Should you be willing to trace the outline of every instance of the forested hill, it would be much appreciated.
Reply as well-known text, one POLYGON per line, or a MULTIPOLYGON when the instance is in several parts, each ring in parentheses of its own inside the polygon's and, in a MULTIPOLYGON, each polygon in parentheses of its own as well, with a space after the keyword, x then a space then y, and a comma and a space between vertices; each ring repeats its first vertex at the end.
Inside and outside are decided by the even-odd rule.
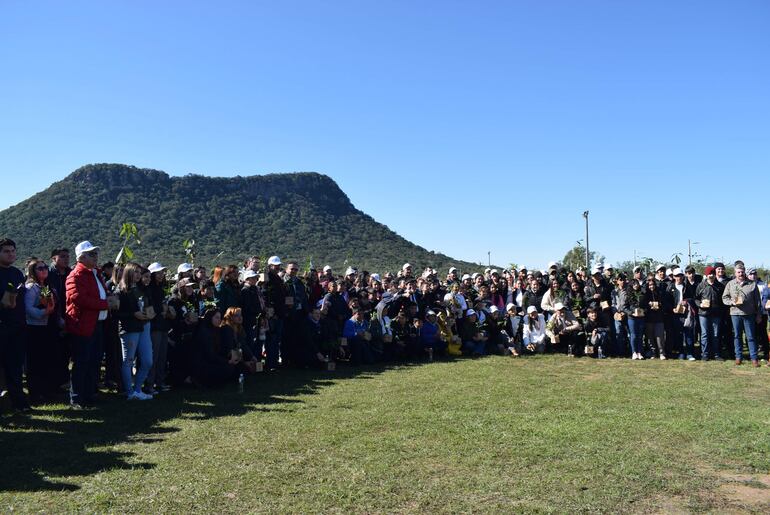
POLYGON ((251 255, 279 255, 284 259, 298 259, 303 270, 311 257, 316 267, 328 263, 338 271, 349 264, 375 271, 395 270, 407 260, 418 269, 429 265, 441 270, 442 276, 452 264, 464 271, 479 270, 479 266, 426 250, 408 241, 357 209, 330 177, 315 173, 274 174, 259 176, 218 178, 195 175, 171 177, 164 172, 119 164, 95 164, 82 167, 44 191, 0 213, 0 236, 16 240, 20 261, 29 256, 48 257, 52 247, 63 246, 73 249, 77 242, 87 239, 102 247, 101 261, 114 259, 120 248, 119 229, 124 222, 136 223, 142 243, 133 247, 137 260, 144 263, 156 260, 173 265, 186 260, 182 241, 193 238, 196 242, 197 262, 204 265, 236 263, 251 255))

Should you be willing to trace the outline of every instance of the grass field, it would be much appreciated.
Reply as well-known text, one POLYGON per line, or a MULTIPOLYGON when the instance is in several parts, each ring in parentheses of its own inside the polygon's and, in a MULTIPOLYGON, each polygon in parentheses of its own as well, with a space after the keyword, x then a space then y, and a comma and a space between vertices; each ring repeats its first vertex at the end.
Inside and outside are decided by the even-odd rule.
POLYGON ((249 378, 243 395, 233 387, 215 391, 191 390, 169 392, 145 404, 107 397, 97 410, 74 413, 61 404, 42 407, 29 416, 3 416, 0 437, 0 507, 3 511, 228 512, 585 512, 770 511, 770 370, 720 363, 569 359, 560 355, 515 359, 499 357, 408 366, 329 372, 286 371, 249 378))

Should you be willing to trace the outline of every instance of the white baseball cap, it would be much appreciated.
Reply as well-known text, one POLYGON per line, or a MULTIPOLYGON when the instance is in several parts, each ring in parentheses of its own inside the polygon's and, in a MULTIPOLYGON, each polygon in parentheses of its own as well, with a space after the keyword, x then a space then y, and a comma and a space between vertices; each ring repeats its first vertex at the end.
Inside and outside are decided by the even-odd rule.
POLYGON ((496 305, 492 305, 489 309, 489 313, 494 313, 499 311, 499 309, 496 305))
POLYGON ((193 265, 189 263, 183 263, 178 266, 177 271, 178 274, 184 273, 193 270, 193 265))
POLYGON ((165 270, 168 268, 160 264, 159 262, 155 262, 151 264, 150 264, 148 268, 148 270, 152 273, 160 272, 165 270))
POLYGON ((472 309, 468 309, 466 312, 466 316, 477 315, 476 311, 472 309))
POLYGON ((353 267, 348 267, 345 272, 345 276, 352 275, 350 274, 355 274, 356 271, 355 270, 353 267))
POLYGON ((402 270, 405 270, 407 268, 411 268, 412 266, 411 264, 407 263, 406 263, 402 266, 402 270))
POLYGON ((534 306, 530 305, 527 309, 527 313, 529 314, 530 313, 538 311, 536 310, 538 309, 534 306))
POLYGON ((273 256, 268 259, 268 265, 280 265, 282 264, 280 258, 277 256, 273 256))
POLYGON ((516 304, 512 303, 508 303, 506 307, 506 311, 516 310, 517 307, 516 304))
POLYGON ((463 281, 467 280, 468 279, 472 279, 472 277, 470 275, 466 274, 464 274, 461 279, 463 281))
POLYGON ((373 273, 372 275, 371 273, 371 277, 374 281, 378 282, 381 282, 381 278, 379 274, 375 273, 373 273))
POLYGON ((83 241, 76 246, 75 249, 76 258, 80 258, 81 255, 88 252, 99 249, 99 246, 95 246, 89 241, 83 241))
POLYGON ((323 272, 327 272, 332 270, 331 266, 327 265, 326 264, 323 268, 323 272))
POLYGON ((675 276, 680 275, 684 275, 684 273, 682 269, 678 267, 677 267, 672 270, 672 274, 675 276))
POLYGON ((591 270, 591 275, 594 275, 602 272, 602 269, 597 266, 594 266, 591 270))
POLYGON ((554 307, 555 307, 555 310, 560 311, 558 310, 563 310, 565 306, 564 305, 563 303, 559 302, 557 302, 554 307))
POLYGON ((456 267, 450 267, 449 269, 449 273, 457 272, 458 271, 456 267))
POLYGON ((557 263, 553 261, 552 261, 548 263, 547 268, 548 269, 555 268, 557 267, 557 263))

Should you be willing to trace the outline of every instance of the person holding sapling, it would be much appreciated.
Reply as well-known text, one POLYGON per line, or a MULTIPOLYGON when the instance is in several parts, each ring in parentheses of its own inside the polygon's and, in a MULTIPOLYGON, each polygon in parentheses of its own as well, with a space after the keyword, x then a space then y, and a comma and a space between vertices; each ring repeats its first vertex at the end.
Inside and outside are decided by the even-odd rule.
POLYGON ((576 279, 569 284, 569 290, 566 295, 565 301, 564 303, 571 312, 572 312, 576 319, 581 320, 585 318, 587 304, 584 297, 583 290, 583 286, 581 282, 576 279))
POLYGON ((642 303, 647 305, 645 320, 645 333, 649 342, 652 347, 651 352, 651 357, 654 357, 654 352, 657 349, 660 360, 666 360, 665 341, 665 331, 664 310, 667 305, 667 296, 664 282, 659 282, 651 274, 647 276, 646 285, 643 291, 642 303))
POLYGON ((672 350, 681 360, 686 358, 690 361, 694 361, 693 350, 694 328, 695 323, 692 305, 692 301, 695 295, 695 285, 685 280, 685 275, 682 269, 678 267, 673 270, 674 282, 668 286, 668 293, 672 316, 672 350))
POLYGON ((609 281, 603 275, 603 270, 601 266, 594 266, 591 271, 591 277, 586 283, 584 290, 584 295, 588 305, 596 310, 599 317, 604 324, 609 327, 609 345, 605 345, 603 349, 606 354, 609 349, 607 347, 613 345, 615 338, 615 326, 613 322, 612 309, 612 295, 613 287, 609 281))
POLYGON ((623 272, 619 272, 615 279, 616 287, 612 293, 612 304, 614 324, 616 337, 615 342, 615 349, 613 349, 613 356, 621 357, 626 355, 629 342, 629 329, 627 317, 628 317, 629 299, 631 292, 627 282, 627 275, 623 272))
POLYGON ((592 308, 588 308, 586 314, 587 317, 584 323, 584 333, 586 337, 586 345, 584 349, 585 354, 589 356, 595 355, 600 359, 605 359, 604 349, 609 343, 609 325, 607 321, 602 319, 596 309, 592 308))
POLYGON ((711 357, 715 359, 719 358, 719 344, 721 319, 723 308, 722 297, 725 286, 717 280, 714 266, 708 266, 704 268, 705 280, 699 283, 695 293, 694 302, 698 309, 699 320, 701 332, 701 360, 706 361, 711 357))
POLYGON ((642 287, 642 285, 638 280, 634 279, 630 283, 625 310, 630 336, 630 344, 632 352, 632 360, 640 360, 644 359, 643 350, 643 339, 645 331, 645 318, 648 307, 642 287))
POLYGON ((248 347, 244 345, 246 336, 243 326, 243 322, 242 309, 237 307, 229 307, 222 318, 221 329, 222 346, 219 352, 226 358, 231 365, 235 365, 238 369, 239 373, 247 373, 254 374, 257 370, 257 360, 248 347))
POLYGON ((0 240, 0 294, 3 298, 0 302, 0 364, 4 369, 7 389, 10 395, 13 408, 20 411, 27 411, 31 409, 23 388, 23 369, 25 349, 25 328, 26 324, 24 274, 13 265, 16 260, 16 245, 14 241, 5 238, 0 240))
POLYGON ((744 331, 746 334, 750 356, 754 367, 759 367, 755 334, 756 322, 761 320, 761 299, 756 283, 748 278, 743 263, 738 263, 735 267, 735 277, 726 284, 722 297, 723 303, 729 307, 734 336, 735 364, 739 366, 742 362, 742 338, 744 331))
POLYGON ((168 303, 170 296, 170 289, 167 284, 166 277, 167 268, 156 262, 149 265, 147 270, 151 275, 150 283, 146 288, 148 301, 156 316, 151 319, 151 334, 153 363, 146 380, 147 393, 153 395, 161 391, 166 391, 170 389, 166 382, 166 368, 168 352, 168 332, 170 328, 170 322, 176 318, 176 309, 168 303))
POLYGON ((580 324, 571 312, 567 309, 563 303, 556 302, 554 314, 549 320, 546 325, 546 334, 556 348, 566 349, 567 356, 571 357, 575 355, 576 337, 581 328, 580 324))
POLYGON ((118 313, 121 329, 121 338, 123 357, 121 374, 124 388, 128 400, 148 400, 154 397, 142 391, 142 386, 149 373, 153 360, 150 322, 155 315, 145 291, 142 287, 143 268, 135 263, 127 263, 118 287, 120 302, 118 313), (138 352, 139 358, 139 364, 135 377, 133 374, 134 362, 138 352))
POLYGON ((169 333, 168 362, 168 376, 174 384, 192 383, 192 371, 194 352, 194 333, 198 323, 197 300, 195 296, 195 285, 190 278, 184 278, 176 284, 174 289, 176 292, 169 301, 169 306, 173 308, 177 315, 174 319, 169 321, 170 329, 169 333))
POLYGON ((28 390, 31 398, 35 401, 42 401, 52 399, 60 384, 57 377, 58 355, 58 342, 55 332, 57 325, 49 323, 51 318, 57 318, 57 293, 48 286, 49 269, 45 262, 33 257, 27 264, 27 270, 26 293, 24 297, 24 302, 26 311, 27 337, 27 365, 26 369, 28 390))
POLYGON ((555 305, 564 301, 565 293, 560 287, 559 281, 554 278, 549 281, 550 288, 543 295, 540 306, 547 319, 553 316, 556 310, 555 305))

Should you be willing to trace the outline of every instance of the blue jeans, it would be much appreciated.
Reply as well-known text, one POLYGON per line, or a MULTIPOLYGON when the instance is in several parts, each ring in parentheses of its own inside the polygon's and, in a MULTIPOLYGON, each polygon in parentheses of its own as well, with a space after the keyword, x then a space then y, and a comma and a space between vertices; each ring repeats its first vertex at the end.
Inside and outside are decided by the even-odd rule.
POLYGON ((705 360, 711 357, 715 358, 719 356, 719 347, 720 329, 721 317, 717 315, 699 315, 699 319, 701 331, 701 359, 705 360))
POLYGON ((626 320, 614 320, 615 334, 615 345, 613 354, 618 357, 626 356, 628 347, 629 333, 629 328, 626 324, 626 320))
POLYGON ((124 333, 121 335, 122 351, 122 363, 121 374, 125 392, 130 395, 133 392, 141 391, 142 386, 152 366, 152 343, 150 331, 150 323, 145 323, 143 331, 137 332, 124 333), (136 374, 132 385, 132 371, 137 352, 139 353, 139 364, 136 374))
POLYGON ((88 404, 92 402, 96 392, 100 362, 99 357, 99 352, 102 347, 101 343, 103 336, 103 322, 98 321, 94 331, 91 336, 72 336, 72 359, 70 400, 71 404, 88 404))
POLYGON ((642 353, 643 349, 643 338, 645 331, 645 318, 640 318, 628 317, 628 322, 630 333, 630 344, 632 353, 642 353))
POLYGON ((742 335, 745 330, 748 343, 749 351, 751 360, 757 360, 757 349, 755 337, 755 315, 731 315, 734 335, 735 359, 742 359, 742 335))

